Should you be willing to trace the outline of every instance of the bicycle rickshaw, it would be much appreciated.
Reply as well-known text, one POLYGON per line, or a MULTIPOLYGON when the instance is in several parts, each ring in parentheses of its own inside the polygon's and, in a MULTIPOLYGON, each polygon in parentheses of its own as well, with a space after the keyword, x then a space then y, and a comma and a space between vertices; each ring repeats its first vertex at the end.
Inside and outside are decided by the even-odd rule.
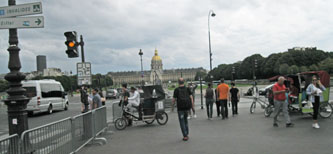
POLYGON ((157 123, 161 125, 165 125, 168 121, 168 115, 165 111, 164 108, 164 104, 165 94, 163 89, 162 86, 158 85, 153 85, 151 86, 144 86, 142 87, 143 93, 139 94, 141 95, 140 107, 136 108, 136 112, 132 112, 127 110, 128 109, 124 107, 124 103, 121 103, 121 110, 120 115, 115 121, 115 128, 119 130, 122 130, 126 128, 129 120, 140 121, 144 122, 147 124, 152 124, 157 119, 157 123))
MULTIPOLYGON (((287 93, 286 92, 287 100, 289 103, 289 107, 288 105, 289 112, 297 112, 303 114, 312 114, 313 110, 311 106, 308 102, 308 98, 306 93, 306 89, 311 82, 313 76, 316 76, 320 81, 326 89, 322 94, 323 94, 323 100, 320 104, 319 111, 319 115, 323 118, 329 118, 332 114, 333 110, 329 100, 330 88, 330 77, 328 73, 324 71, 314 71, 310 72, 306 72, 300 73, 293 75, 289 75, 283 76, 287 79, 284 83, 287 88, 291 88, 290 89, 291 92, 287 93)), ((270 101, 269 105, 266 107, 265 112, 265 117, 269 117, 274 110, 274 102, 270 101)), ((270 78, 270 81, 277 81, 277 80, 279 76, 275 76, 275 77, 270 78)), ((268 96, 273 98, 273 95, 268 96)), ((274 100, 272 98, 268 100, 274 100)))

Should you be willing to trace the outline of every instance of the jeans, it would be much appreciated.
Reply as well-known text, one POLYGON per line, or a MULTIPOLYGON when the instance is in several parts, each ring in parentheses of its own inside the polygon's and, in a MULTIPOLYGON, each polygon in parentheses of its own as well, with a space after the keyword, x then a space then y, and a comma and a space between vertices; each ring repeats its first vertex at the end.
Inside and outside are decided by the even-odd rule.
POLYGON ((282 101, 274 100, 274 108, 275 108, 273 113, 274 121, 272 122, 277 123, 277 116, 278 118, 280 111, 281 113, 281 106, 283 111, 284 117, 285 119, 287 124, 290 123, 291 123, 291 122, 288 110, 288 102, 286 101, 282 101))
POLYGON ((187 137, 189 133, 188 122, 188 118, 187 120, 188 115, 188 111, 178 111, 178 116, 181 129, 183 136, 183 137, 187 137))
POLYGON ((232 103, 232 114, 235 115, 233 114, 238 114, 238 100, 233 100, 231 101, 232 103))
POLYGON ((228 103, 227 99, 223 100, 220 100, 221 110, 223 120, 224 118, 228 118, 228 105, 227 107, 228 103))
POLYGON ((86 104, 82 104, 84 105, 84 109, 83 109, 82 113, 88 112, 89 110, 89 104, 87 102, 86 104))
POLYGON ((213 107, 214 99, 206 99, 206 104, 207 114, 208 118, 212 118, 213 111, 213 107))

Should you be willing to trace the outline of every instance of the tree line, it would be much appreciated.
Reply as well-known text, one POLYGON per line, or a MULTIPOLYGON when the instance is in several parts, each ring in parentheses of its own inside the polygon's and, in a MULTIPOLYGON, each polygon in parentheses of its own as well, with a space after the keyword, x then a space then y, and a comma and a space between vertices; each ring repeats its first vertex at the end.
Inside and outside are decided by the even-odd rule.
POLYGON ((205 79, 209 81, 209 76, 213 76, 213 80, 218 80, 224 78, 228 80, 232 79, 232 72, 233 66, 235 69, 234 79, 253 79, 254 73, 257 79, 265 79, 277 75, 295 74, 296 73, 309 71, 326 70, 329 74, 333 74, 333 52, 327 52, 320 50, 315 49, 301 50, 290 49, 286 52, 276 53, 272 54, 267 57, 263 57, 263 56, 259 54, 255 54, 248 57, 241 61, 231 64, 221 64, 216 67, 207 75, 205 79), (255 68, 255 60, 257 64, 255 68))

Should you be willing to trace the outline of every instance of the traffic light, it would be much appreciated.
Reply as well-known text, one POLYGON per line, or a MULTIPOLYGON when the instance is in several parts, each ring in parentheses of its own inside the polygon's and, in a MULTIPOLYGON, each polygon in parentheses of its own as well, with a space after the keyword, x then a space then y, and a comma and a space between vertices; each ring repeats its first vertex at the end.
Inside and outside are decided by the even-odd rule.
POLYGON ((79 43, 77 40, 77 33, 74 31, 68 31, 70 32, 65 32, 64 34, 66 38, 66 42, 65 43, 67 47, 67 48, 66 52, 69 58, 72 58, 79 57, 79 53, 78 49, 79 43))

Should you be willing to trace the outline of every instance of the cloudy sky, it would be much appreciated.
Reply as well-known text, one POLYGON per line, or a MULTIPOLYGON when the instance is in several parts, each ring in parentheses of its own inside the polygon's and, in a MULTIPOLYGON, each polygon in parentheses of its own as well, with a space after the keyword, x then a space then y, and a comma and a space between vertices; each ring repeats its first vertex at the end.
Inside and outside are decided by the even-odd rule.
MULTIPOLYGON (((39 29, 19 29, 20 53, 23 73, 36 70, 36 55, 47 55, 47 67, 56 67, 66 71, 75 70, 76 64, 81 58, 68 59, 66 53, 65 38, 63 34, 66 31, 76 31, 84 36, 86 61, 91 62, 93 73, 105 73, 111 71, 121 71, 140 70, 139 48, 143 50, 144 69, 150 69, 150 61, 156 47, 163 59, 164 69, 175 68, 202 67, 209 69, 208 28, 207 23, 209 10, 214 10, 216 17, 210 18, 211 28, 211 38, 213 58, 213 66, 223 63, 233 63, 255 53, 259 53, 265 56, 275 52, 281 52, 296 46, 314 46, 326 51, 333 51, 333 1, 325 0, 231 0, 117 0, 42 0, 43 8, 43 14, 45 18, 45 28, 39 29)), ((8 30, 0 30, 0 73, 7 73, 8 55, 8 30)), ((36 0, 16 0, 18 4, 36 2, 36 0)), ((0 6, 7 6, 7 0, 0 0, 0 6)))

